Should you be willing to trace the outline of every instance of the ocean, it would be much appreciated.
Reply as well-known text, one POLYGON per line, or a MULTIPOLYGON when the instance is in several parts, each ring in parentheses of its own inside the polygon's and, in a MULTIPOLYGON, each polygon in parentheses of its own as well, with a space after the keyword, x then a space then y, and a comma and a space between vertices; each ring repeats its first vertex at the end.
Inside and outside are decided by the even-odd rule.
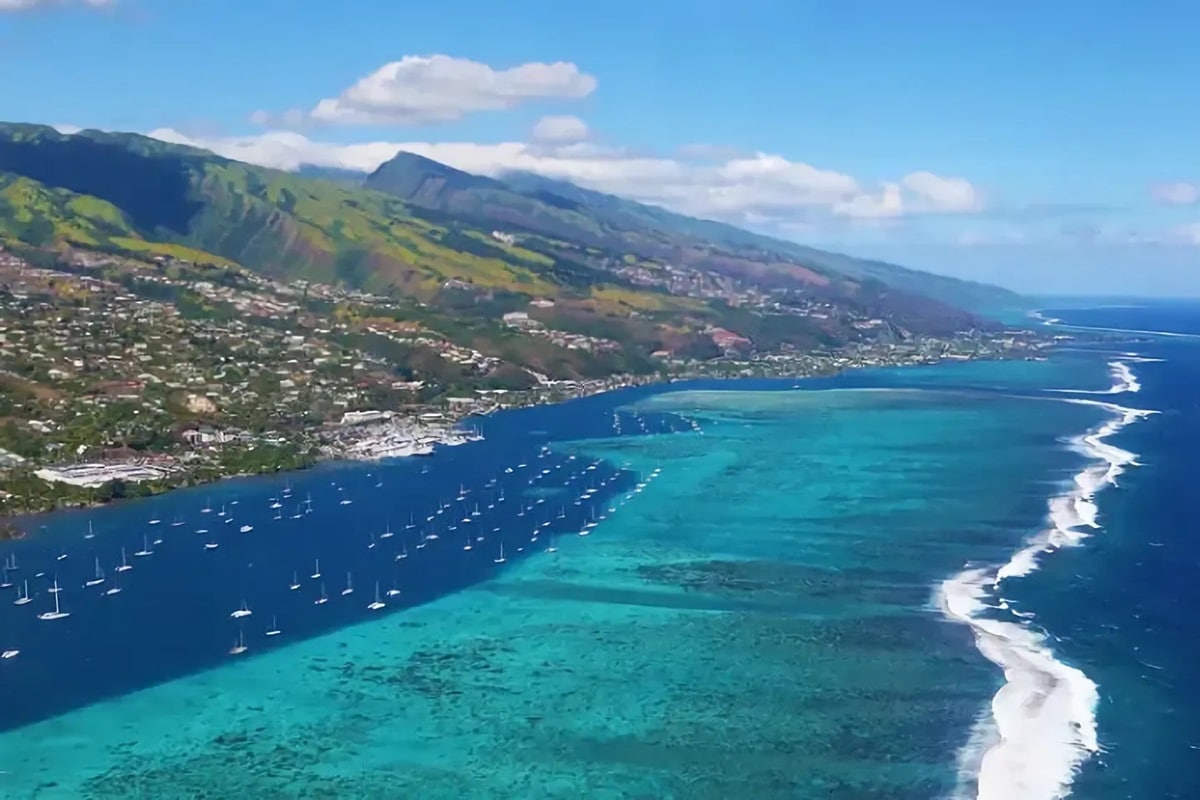
POLYGON ((553 406, 503 412, 477 421, 485 440, 384 464, 329 464, 295 475, 237 480, 90 511, 47 515, 26 540, 0 546, 9 586, 0 592, 0 674, 0 798, 360 797, 365 798, 947 798, 1188 798, 1200 796, 1200 725, 1192 680, 1200 639, 1194 607, 1200 579, 1190 522, 1190 461, 1200 444, 1200 305, 1129 305, 1044 312, 1065 325, 1165 332, 1111 345, 1063 347, 1045 362, 950 363, 798 381, 700 381, 630 389, 553 406), (30 602, 14 605, 28 580, 30 602))

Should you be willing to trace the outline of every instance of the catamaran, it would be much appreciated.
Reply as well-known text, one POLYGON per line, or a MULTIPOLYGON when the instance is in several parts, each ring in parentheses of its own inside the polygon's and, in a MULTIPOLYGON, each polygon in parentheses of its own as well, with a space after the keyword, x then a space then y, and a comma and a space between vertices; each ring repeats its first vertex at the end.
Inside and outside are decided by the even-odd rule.
POLYGON ((376 581, 374 600, 367 606, 368 610, 379 610, 385 607, 385 604, 381 601, 380 596, 379 583, 376 581))
POLYGON ((95 560, 95 570, 94 577, 85 582, 85 587, 92 587, 104 583, 106 578, 98 557, 95 560))
POLYGON ((69 612, 62 611, 60 607, 59 594, 59 590, 56 578, 52 592, 54 595, 55 608, 53 612, 43 612, 38 615, 38 619, 46 621, 62 619, 70 616, 69 612))

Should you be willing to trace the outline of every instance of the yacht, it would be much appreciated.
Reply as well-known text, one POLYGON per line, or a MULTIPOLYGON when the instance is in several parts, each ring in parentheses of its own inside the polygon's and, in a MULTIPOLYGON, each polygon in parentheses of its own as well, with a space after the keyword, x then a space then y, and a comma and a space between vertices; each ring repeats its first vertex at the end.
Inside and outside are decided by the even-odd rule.
POLYGON ((245 524, 240 527, 239 531, 242 533, 247 533, 253 531, 253 525, 245 524))
POLYGON ((314 604, 318 604, 318 605, 327 603, 328 599, 323 581, 320 587, 320 595, 318 599, 314 601, 314 604))
POLYGON ((20 649, 8 649, 0 652, 0 660, 6 660, 14 658, 20 653, 20 649))
POLYGON ((297 571, 293 571, 293 578, 291 583, 288 588, 293 591, 299 590, 302 587, 298 580, 298 575, 297 571))
POLYGON ((346 588, 342 590, 341 594, 345 596, 349 595, 353 593, 352 576, 350 572, 347 572, 347 584, 346 588))
POLYGON ((402 593, 394 583, 392 588, 386 591, 386 596, 391 597, 398 596, 402 593))
POLYGON ((123 590, 120 586, 111 586, 102 593, 106 596, 110 596, 118 594, 123 590))
POLYGON ((278 509, 282 508, 282 503, 277 499, 272 498, 272 501, 269 506, 270 509, 278 509))
POLYGON ((204 544, 205 551, 211 551, 219 548, 219 543, 215 542, 208 542, 204 544))
POLYGON ((140 551, 135 551, 134 556, 137 557, 149 557, 153 552, 150 547, 148 536, 144 536, 143 547, 140 551))
POLYGON ((230 614, 232 618, 238 619, 251 616, 252 612, 248 607, 244 599, 242 601, 241 607, 230 614))
POLYGON ((24 605, 31 602, 31 598, 29 594, 28 581, 24 580, 23 589, 19 589, 17 599, 13 601, 13 605, 24 605))
POLYGON ((500 546, 499 556, 494 559, 494 563, 500 564, 505 563, 506 559, 505 559, 503 542, 500 546))
POLYGON ((105 575, 100 563, 98 556, 95 560, 95 568, 94 577, 85 582, 85 587, 90 587, 99 585, 105 582, 105 575))
POLYGON ((277 624, 277 620, 275 615, 273 615, 271 628, 266 631, 265 635, 269 637, 279 635, 281 632, 277 624))
POLYGON ((239 655, 245 653, 248 649, 244 642, 244 636, 243 632, 239 630, 239 636, 233 647, 229 650, 229 654, 234 655, 239 655))
POLYGON ((149 526, 150 525, 157 525, 161 523, 161 520, 157 518, 153 518, 148 521, 149 526))
POLYGON ((55 580, 52 592, 54 595, 55 608, 53 612, 43 612, 38 615, 38 619, 46 621, 62 619, 70 616, 69 612, 62 611, 60 607, 59 594, 59 588, 57 584, 57 580, 55 580))
POLYGON ((203 535, 208 533, 209 532, 207 528, 199 528, 194 531, 195 534, 199 535, 203 535))
POLYGON ((123 572, 131 570, 132 566, 128 564, 125 547, 121 547, 121 564, 116 567, 116 572, 123 572))
POLYGON ((367 606, 368 610, 379 610, 384 608, 385 604, 381 601, 378 582, 376 582, 374 600, 367 606))
POLYGON ((352 504, 352 500, 348 498, 344 498, 339 501, 339 505, 346 506, 352 504))
POLYGON ((68 553, 65 551, 58 555, 56 560, 60 561, 64 560, 68 557, 68 553))

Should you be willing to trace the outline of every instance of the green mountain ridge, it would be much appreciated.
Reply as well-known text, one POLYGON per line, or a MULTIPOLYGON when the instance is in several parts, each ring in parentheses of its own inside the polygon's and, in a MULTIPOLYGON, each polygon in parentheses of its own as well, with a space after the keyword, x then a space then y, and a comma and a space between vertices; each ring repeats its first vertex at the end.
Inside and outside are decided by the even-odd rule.
MULTIPOLYGON (((713 354, 707 331, 723 327, 750 337, 763 350, 786 345, 803 349, 912 334, 943 335, 986 325, 979 317, 914 290, 890 285, 860 266, 862 278, 769 252, 704 240, 697 234, 713 227, 727 237, 755 235, 592 192, 515 177, 509 182, 466 173, 407 153, 383 166, 359 188, 343 170, 308 169, 298 174, 249 165, 196 149, 132 134, 85 131, 67 136, 43 125, 0 125, 0 238, 42 248, 72 245, 91 249, 235 265, 281 280, 303 279, 390 295, 438 328, 462 330, 462 340, 481 346, 502 340, 501 314, 528 308, 531 298, 549 298, 557 306, 536 313, 557 330, 620 341, 627 363, 642 363, 655 349, 713 354), (751 285, 790 288, 743 309, 751 285), (680 289, 674 263, 686 266, 688 284, 680 289), (375 190, 381 183, 402 196, 375 190)), ((539 359, 566 357, 566 349, 541 343, 539 359)), ((509 338, 526 355, 532 346, 509 338)))
POLYGON ((803 285, 813 282, 813 274, 834 280, 879 281, 893 288, 926 296, 959 308, 980 309, 1014 305, 1020 296, 999 287, 911 269, 876 260, 860 259, 762 235, 722 222, 700 219, 589 189, 564 181, 526 172, 510 172, 495 180, 466 173, 415 154, 401 152, 368 176, 363 184, 422 206, 469 218, 480 223, 513 226, 536 234, 585 241, 598 247, 625 248, 647 258, 676 258, 688 264, 771 285, 803 285))

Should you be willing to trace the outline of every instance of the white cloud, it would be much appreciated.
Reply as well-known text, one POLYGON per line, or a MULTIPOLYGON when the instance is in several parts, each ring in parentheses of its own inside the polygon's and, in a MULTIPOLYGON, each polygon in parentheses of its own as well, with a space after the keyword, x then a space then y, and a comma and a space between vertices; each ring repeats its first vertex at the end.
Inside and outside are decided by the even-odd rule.
POLYGON ((545 143, 572 143, 586 140, 590 134, 587 124, 578 117, 567 115, 546 116, 539 119, 532 128, 531 135, 534 141, 545 143))
POLYGON ((1150 187, 1150 195, 1156 202, 1167 205, 1192 205, 1200 203, 1200 184, 1180 181, 1156 184, 1150 187))
MULTIPOLYGON (((289 171, 306 164, 370 171, 403 149, 472 173, 495 176, 508 171, 528 171, 685 213, 760 227, 799 230, 816 221, 838 218, 857 221, 883 220, 930 213, 968 213, 984 208, 983 196, 965 179, 941 177, 928 172, 913 172, 896 180, 866 184, 850 175, 765 153, 733 155, 722 160, 669 157, 636 153, 586 142, 563 144, 508 142, 485 144, 462 142, 378 142, 343 144, 315 141, 297 132, 274 131, 254 136, 198 139, 167 128, 148 134, 163 140, 206 148, 230 158, 289 171)), ((710 156, 720 151, 712 147, 702 152, 710 156)))
POLYGON ((35 8, 62 5, 74 5, 79 4, 93 8, 106 8, 115 4, 115 0, 0 0, 0 12, 29 10, 35 8))
POLYGON ((592 93, 597 85, 596 79, 569 62, 530 62, 508 69, 498 70, 479 62, 439 54, 428 56, 407 56, 384 65, 358 81, 335 97, 322 99, 308 112, 294 110, 278 115, 257 111, 251 118, 257 124, 275 123, 291 127, 304 122, 346 125, 417 125, 458 120, 471 112, 505 110, 536 101, 584 98, 592 93))
POLYGON ((1200 246, 1200 222, 1193 222, 1177 226, 1169 230, 1167 238, 1169 242, 1187 245, 1200 246))

